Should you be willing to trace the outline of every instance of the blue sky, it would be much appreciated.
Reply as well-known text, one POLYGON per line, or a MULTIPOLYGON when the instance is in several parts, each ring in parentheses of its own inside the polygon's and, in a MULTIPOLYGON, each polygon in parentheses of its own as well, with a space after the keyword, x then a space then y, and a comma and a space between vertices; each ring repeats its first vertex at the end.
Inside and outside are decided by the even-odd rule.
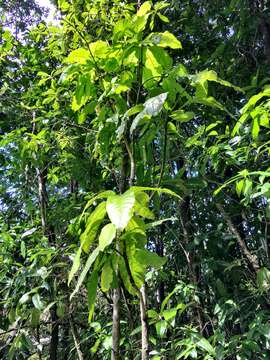
POLYGON ((37 3, 42 6, 46 7, 50 9, 50 11, 49 15, 47 19, 48 22, 53 21, 53 16, 55 9, 55 7, 51 4, 49 0, 36 0, 37 3))

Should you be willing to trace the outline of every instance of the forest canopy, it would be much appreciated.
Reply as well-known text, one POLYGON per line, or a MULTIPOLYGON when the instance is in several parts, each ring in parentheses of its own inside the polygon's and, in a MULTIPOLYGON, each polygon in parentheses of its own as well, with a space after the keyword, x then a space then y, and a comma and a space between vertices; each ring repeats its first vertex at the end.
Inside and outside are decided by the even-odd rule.
POLYGON ((270 122, 270 8, 267 0, 178 0, 158 1, 98 0, 51 0, 50 5, 56 9, 54 22, 48 20, 49 9, 34 0, 0 0, 0 358, 4 360, 85 360, 92 359, 131 360, 204 359, 231 360, 270 359, 270 122))

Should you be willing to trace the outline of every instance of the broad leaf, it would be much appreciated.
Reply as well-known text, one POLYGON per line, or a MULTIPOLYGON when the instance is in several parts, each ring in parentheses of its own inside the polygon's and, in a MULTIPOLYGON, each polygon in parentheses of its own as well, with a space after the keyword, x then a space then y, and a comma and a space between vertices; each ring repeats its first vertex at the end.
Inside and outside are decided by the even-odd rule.
POLYGON ((174 49, 181 49, 182 47, 181 43, 173 34, 168 31, 166 31, 162 33, 153 33, 148 36, 145 41, 147 44, 151 43, 149 44, 155 45, 161 47, 168 47, 174 49))
POLYGON ((77 63, 81 64, 85 64, 90 58, 90 55, 88 50, 81 48, 80 48, 71 52, 68 56, 66 60, 67 63, 70 64, 77 63))
POLYGON ((127 190, 124 194, 120 195, 113 195, 108 197, 106 205, 107 212, 109 217, 111 221, 116 227, 116 229, 122 231, 127 225, 132 216, 134 211, 135 197, 133 190, 127 190))
POLYGON ((110 223, 110 224, 105 225, 102 229, 99 238, 99 247, 101 251, 104 251, 105 248, 111 244, 114 239, 116 235, 116 229, 115 225, 110 223))

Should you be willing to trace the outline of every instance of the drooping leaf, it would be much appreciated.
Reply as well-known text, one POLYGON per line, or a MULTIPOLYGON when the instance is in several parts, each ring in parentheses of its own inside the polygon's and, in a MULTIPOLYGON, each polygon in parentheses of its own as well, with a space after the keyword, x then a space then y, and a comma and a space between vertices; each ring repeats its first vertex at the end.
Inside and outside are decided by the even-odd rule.
POLYGON ((79 247, 73 261, 73 264, 68 277, 68 285, 70 285, 70 283, 72 280, 74 276, 79 269, 80 265, 80 259, 82 251, 82 247, 79 247))
POLYGON ((102 192, 96 195, 89 200, 86 205, 80 217, 80 221, 88 208, 96 202, 94 201, 96 201, 100 199, 104 199, 109 198, 107 197, 116 194, 113 191, 109 190, 106 191, 102 192))
POLYGON ((156 85, 156 84, 161 78, 162 73, 163 74, 164 70, 161 64, 154 54, 150 48, 145 48, 147 49, 143 49, 143 65, 144 63, 142 80, 143 82, 143 86, 148 89, 156 85))
POLYGON ((111 262, 110 257, 105 263, 102 270, 101 277, 101 287, 102 291, 106 292, 109 290, 113 280, 113 270, 111 266, 111 262))
POLYGON ((90 276, 87 282, 87 289, 88 299, 89 313, 88 320, 90 323, 94 312, 95 301, 97 292, 98 280, 98 271, 93 271, 90 276))
POLYGON ((135 192, 142 191, 155 191, 159 193, 163 193, 179 198, 177 199, 181 199, 181 197, 177 194, 171 190, 164 188, 145 187, 141 186, 132 186, 130 189, 135 192))
POLYGON ((138 215, 148 219, 154 219, 154 213, 149 209, 148 204, 149 200, 149 196, 144 192, 137 192, 135 198, 136 196, 136 200, 134 210, 138 215))
POLYGON ((114 239, 116 235, 116 227, 115 225, 110 223, 110 224, 105 225, 102 229, 99 238, 99 247, 101 251, 104 251, 105 248, 111 244, 111 243, 114 239))
POLYGON ((96 259, 99 254, 100 250, 98 246, 89 256, 85 265, 79 278, 75 288, 70 297, 71 300, 74 296, 79 290, 84 280, 87 275, 90 268, 96 259))
POLYGON ((162 314, 165 320, 168 321, 169 321, 175 318, 177 313, 177 308, 170 308, 172 309, 167 309, 162 312, 162 314))
POLYGON ((89 252, 90 247, 93 242, 97 236, 98 230, 106 214, 106 202, 101 202, 90 215, 87 220, 86 228, 84 232, 81 234, 80 239, 81 244, 82 248, 85 252, 89 252))
POLYGON ((215 356, 215 350, 212 345, 211 345, 207 339, 202 337, 197 343, 197 346, 201 348, 201 349, 206 351, 208 353, 214 356, 215 356))
POLYGON ((162 320, 156 323, 156 329, 157 335, 161 338, 163 338, 167 330, 167 322, 164 320, 162 320))

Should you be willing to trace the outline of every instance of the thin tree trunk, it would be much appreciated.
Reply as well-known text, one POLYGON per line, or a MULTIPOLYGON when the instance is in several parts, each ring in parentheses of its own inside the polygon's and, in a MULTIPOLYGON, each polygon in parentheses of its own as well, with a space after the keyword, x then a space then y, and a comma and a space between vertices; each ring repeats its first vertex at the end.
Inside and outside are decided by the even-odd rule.
MULTIPOLYGON (((39 201, 41 218, 41 222, 44 234, 48 237, 49 242, 52 242, 54 238, 54 231, 49 225, 47 221, 47 209, 48 199, 46 185, 46 171, 41 171, 38 167, 36 170, 38 179, 39 201)), ((58 319, 56 311, 57 307, 55 303, 50 310, 50 313, 52 322, 51 339, 49 351, 50 360, 57 360, 57 354, 59 339, 59 328, 58 319)), ((53 287, 52 280, 51 282, 51 288, 53 287)))
MULTIPOLYGON (((160 232, 155 245, 156 247, 156 253, 161 257, 165 256, 164 255, 164 250, 163 237, 165 233, 165 225, 163 224, 161 224, 160 228, 160 232)), ((164 282, 165 281, 161 280, 158 286, 157 293, 157 303, 160 310, 161 306, 161 305, 163 301, 165 298, 165 289, 164 282)))
MULTIPOLYGON (((120 360, 120 338, 121 334, 120 329, 120 308, 121 290, 119 284, 116 289, 113 290, 113 306, 112 323, 113 321, 112 328, 112 343, 111 360, 120 360)), ((122 160, 121 173, 119 183, 119 192, 122 193, 126 190, 126 177, 127 163, 128 159, 127 154, 125 151, 125 146, 123 146, 124 155, 122 160)), ((118 254, 121 248, 120 247, 119 240, 117 239, 116 248, 118 254)), ((118 268, 115 268, 116 278, 119 278, 118 268)))
MULTIPOLYGON (((179 238, 180 244, 186 258, 189 276, 190 281, 195 285, 198 285, 198 275, 196 269, 194 265, 194 252, 188 251, 188 246, 192 240, 193 236, 193 230, 191 224, 192 223, 191 214, 190 202, 191 202, 190 196, 185 196, 181 202, 179 209, 179 218, 181 226, 182 231, 182 239, 180 239, 179 238), (181 243, 183 238, 184 246, 181 243)), ((203 315, 201 307, 196 303, 193 310, 193 320, 195 324, 199 327, 200 332, 203 332, 203 315)), ((178 172, 185 164, 184 159, 177 161, 177 166, 178 172)), ((186 173, 184 173, 183 177, 187 178, 186 173)))
POLYGON ((147 307, 147 299, 146 288, 144 284, 140 290, 140 308, 141 328, 142 326, 141 333, 141 359, 144 360, 148 360, 149 358, 149 341, 148 328, 147 307))
POLYGON ((76 327, 75 326, 73 322, 72 317, 70 317, 69 320, 71 331, 71 332, 73 339, 76 350, 78 357, 79 360, 84 360, 83 354, 81 350, 80 345, 78 338, 79 338, 76 327))
MULTIPOLYGON (((194 257, 191 252, 187 250, 188 245, 190 242, 193 235, 193 232, 191 228, 190 202, 190 197, 186 195, 180 205, 179 215, 185 246, 185 251, 184 251, 187 263, 190 281, 195 285, 199 284, 198 283, 198 277, 195 270, 194 265, 194 257)), ((193 317, 197 326, 198 326, 201 333, 203 330, 203 317, 201 309, 199 305, 195 304, 193 317)))
POLYGON ((236 226, 221 204, 216 204, 217 207, 220 212, 224 218, 230 231, 235 237, 240 248, 243 254, 246 258, 249 264, 256 274, 259 269, 260 268, 258 259, 256 255, 251 254, 244 240, 240 234, 236 226))
MULTIPOLYGON (((138 292, 140 304, 140 309, 141 329, 141 359, 144 360, 148 360, 149 356, 149 340, 148 329, 147 306, 147 299, 146 288, 144 284, 141 289, 138 292)), ((130 147, 127 141, 125 141, 125 144, 128 156, 129 156, 130 168, 129 186, 131 187, 132 186, 135 179, 136 173, 136 166, 134 156, 134 154, 132 150, 133 146, 130 147)), ((132 138, 131 143, 133 145, 133 140, 132 138)), ((130 276, 132 279, 132 276, 130 272, 130 276)))
POLYGON ((113 319, 112 336, 112 345, 111 360, 120 360, 120 287, 117 287, 117 288, 113 290, 113 316, 112 321, 113 319))
POLYGON ((69 343, 69 322, 65 322, 64 326, 63 335, 63 341, 62 343, 64 356, 63 354, 63 360, 68 360, 69 358, 69 350, 70 352, 69 343))
POLYGON ((50 346, 49 350, 50 360, 57 360, 58 356, 58 352, 59 334, 59 329, 58 318, 56 312, 56 303, 51 309, 50 311, 52 323, 51 337, 50 346))

